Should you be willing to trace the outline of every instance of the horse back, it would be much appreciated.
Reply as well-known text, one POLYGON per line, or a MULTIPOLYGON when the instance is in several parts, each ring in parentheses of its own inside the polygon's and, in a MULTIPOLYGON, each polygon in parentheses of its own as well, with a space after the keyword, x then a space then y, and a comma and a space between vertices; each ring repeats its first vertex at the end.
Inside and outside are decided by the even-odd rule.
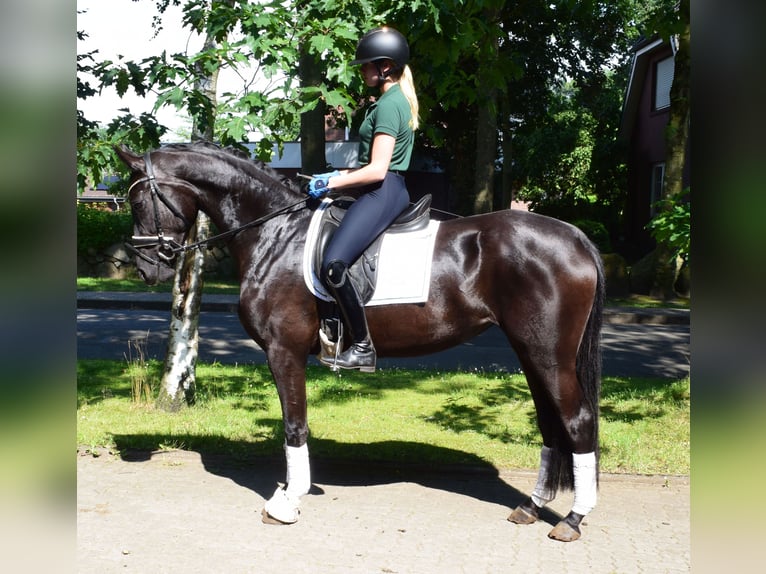
POLYGON ((593 280, 601 261, 597 249, 582 231, 571 224, 546 216, 519 210, 505 210, 443 222, 437 237, 436 254, 441 263, 454 272, 455 265, 459 266, 469 278, 476 277, 471 271, 495 276, 495 280, 511 280, 515 283, 526 282, 533 276, 561 279, 567 276, 591 275, 593 280))

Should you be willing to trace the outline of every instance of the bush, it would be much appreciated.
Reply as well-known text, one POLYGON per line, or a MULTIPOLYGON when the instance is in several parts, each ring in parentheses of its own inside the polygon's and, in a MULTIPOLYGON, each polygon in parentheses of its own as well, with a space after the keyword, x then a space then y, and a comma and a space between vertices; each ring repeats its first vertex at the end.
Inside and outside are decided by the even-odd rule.
POLYGON ((77 254, 86 254, 90 248, 97 251, 105 249, 111 245, 128 239, 132 233, 132 217, 128 210, 113 211, 89 204, 77 204, 77 254))
POLYGON ((606 227, 601 222, 592 220, 576 220, 571 223, 584 232, 589 239, 595 244, 601 253, 608 253, 612 252, 610 237, 606 227))
POLYGON ((657 213, 646 227, 658 244, 665 245, 672 254, 673 258, 679 257, 689 264, 690 252, 690 200, 687 199, 690 189, 686 188, 684 196, 665 199, 656 203, 657 213))

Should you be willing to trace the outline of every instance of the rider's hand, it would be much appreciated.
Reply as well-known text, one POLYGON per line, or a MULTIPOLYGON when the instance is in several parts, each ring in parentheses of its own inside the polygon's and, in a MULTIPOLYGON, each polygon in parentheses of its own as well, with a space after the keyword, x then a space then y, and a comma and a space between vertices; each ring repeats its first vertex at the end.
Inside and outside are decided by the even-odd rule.
POLYGON ((338 176, 341 172, 337 171, 314 175, 308 185, 307 192, 312 198, 319 198, 326 194, 330 191, 329 182, 330 177, 338 176))

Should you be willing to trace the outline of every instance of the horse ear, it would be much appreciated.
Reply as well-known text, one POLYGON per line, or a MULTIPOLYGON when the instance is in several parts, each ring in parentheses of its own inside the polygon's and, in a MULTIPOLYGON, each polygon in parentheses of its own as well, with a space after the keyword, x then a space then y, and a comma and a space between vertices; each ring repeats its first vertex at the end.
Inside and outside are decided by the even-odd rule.
POLYGON ((142 157, 134 153, 125 146, 123 145, 116 145, 114 149, 119 158, 132 170, 137 171, 143 164, 142 157))

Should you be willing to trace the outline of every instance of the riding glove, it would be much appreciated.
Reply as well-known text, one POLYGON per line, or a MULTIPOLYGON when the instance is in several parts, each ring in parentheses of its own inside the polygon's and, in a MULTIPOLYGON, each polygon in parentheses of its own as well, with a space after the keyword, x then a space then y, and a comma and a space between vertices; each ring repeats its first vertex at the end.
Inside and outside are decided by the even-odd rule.
POLYGON ((313 175, 311 180, 308 185, 307 192, 312 198, 319 198, 326 194, 330 191, 329 186, 329 178, 340 175, 340 171, 334 170, 336 171, 321 174, 313 175))

